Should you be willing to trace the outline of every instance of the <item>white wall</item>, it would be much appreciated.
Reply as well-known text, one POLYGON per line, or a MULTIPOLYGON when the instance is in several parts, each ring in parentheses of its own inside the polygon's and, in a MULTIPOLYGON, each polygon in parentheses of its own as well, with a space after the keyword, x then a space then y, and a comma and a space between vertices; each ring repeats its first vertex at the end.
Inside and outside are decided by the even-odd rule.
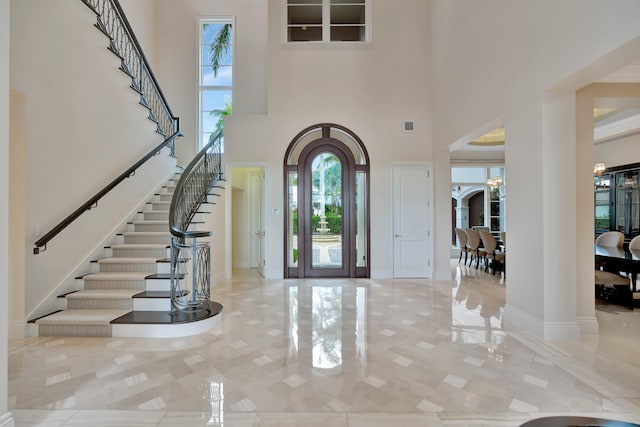
POLYGON ((9 76, 10 28, 10 7, 9 0, 0 0, 0 427, 12 427, 14 422, 8 410, 8 314, 9 288, 9 202, 10 198, 9 193, 9 99, 10 95, 9 76))
MULTIPOLYGON (((286 147, 300 130, 319 122, 332 122, 346 126, 362 138, 371 156, 372 220, 372 275, 387 278, 391 275, 391 163, 395 161, 425 161, 431 159, 431 135, 428 45, 429 32, 428 3, 423 0, 404 0, 402 9, 392 0, 373 1, 373 44, 353 46, 290 46, 281 43, 281 0, 208 1, 190 0, 178 3, 168 0, 159 0, 157 7, 158 16, 156 46, 159 65, 158 79, 170 82, 165 92, 180 117, 189 139, 196 140, 197 76, 197 17, 236 16, 236 56, 234 82, 234 113, 225 123, 225 160, 232 163, 266 162, 267 183, 267 277, 282 277, 282 219, 283 202, 282 163, 286 147), (402 124, 409 120, 415 121, 415 132, 404 133, 402 124), (280 215, 273 215, 273 208, 279 209, 280 215)), ((181 158, 189 158, 185 144, 178 153, 181 158)))
POLYGON ((605 163, 606 167, 611 167, 640 162, 640 134, 620 138, 600 144, 596 144, 594 148, 594 158, 605 163))
POLYGON ((426 161, 431 159, 431 133, 428 46, 429 26, 428 19, 428 2, 418 0, 404 1, 401 8, 392 0, 373 1, 373 43, 366 45, 316 46, 304 44, 288 45, 281 43, 281 1, 269 1, 269 93, 268 116, 264 118, 233 115, 227 122, 228 160, 233 161, 266 161, 268 165, 267 216, 268 247, 267 277, 283 277, 282 215, 273 215, 273 207, 283 212, 283 197, 282 164, 286 148, 299 131, 315 123, 328 122, 345 125, 362 139, 369 153, 371 162, 371 273, 373 277, 390 277, 392 273, 391 202, 391 163, 406 161, 426 161), (404 121, 415 121, 415 132, 403 132, 404 121))
POLYGON ((25 265, 27 249, 25 238, 25 227, 26 169, 26 98, 23 94, 11 91, 10 100, 9 188, 10 194, 9 213, 11 250, 9 254, 9 273, 10 281, 9 304, 9 339, 19 339, 25 337, 25 300, 26 270, 25 265))
POLYGON ((41 225, 45 233, 162 141, 152 122, 146 119, 149 112, 138 103, 138 97, 129 87, 131 80, 119 70, 119 60, 107 50, 107 38, 94 28, 95 16, 85 5, 74 0, 20 0, 11 3, 11 88, 25 95, 27 128, 26 137, 26 215, 25 219, 26 271, 27 288, 25 306, 27 316, 33 315, 40 302, 54 298, 57 286, 70 286, 69 279, 80 270, 90 268, 81 261, 95 249, 160 182, 170 171, 174 161, 165 156, 157 156, 145 168, 100 202, 98 208, 86 213, 49 243, 47 251, 39 255, 32 255, 33 243, 36 239, 36 228, 41 225))
POLYGON ((195 153, 198 140, 197 115, 198 103, 198 19, 235 16, 236 20, 234 53, 233 114, 265 114, 267 110, 267 65, 268 61, 267 0, 182 0, 178 2, 174 0, 156 0, 156 46, 157 60, 154 64, 154 71, 166 96, 169 100, 174 114, 180 117, 182 129, 186 136, 178 147, 178 156, 181 164, 186 165, 195 153))
MULTIPOLYGON (((555 107, 546 92, 555 91, 569 96, 581 87, 638 57, 637 49, 618 49, 634 43, 640 32, 637 21, 640 16, 640 2, 620 1, 613 8, 610 2, 570 0, 560 2, 548 0, 534 2, 493 0, 477 2, 432 0, 434 84, 433 113, 435 151, 442 154, 447 146, 503 115, 506 132, 506 172, 509 177, 509 197, 507 201, 507 221, 509 236, 509 286, 506 291, 509 310, 543 335, 547 333, 549 324, 554 322, 561 330, 562 314, 558 308, 551 310, 544 304, 556 287, 575 287, 576 283, 563 283, 564 275, 556 271, 550 275, 542 254, 547 256, 559 250, 549 238, 541 239, 540 231, 549 224, 560 230, 575 230, 575 221, 567 222, 565 215, 554 215, 554 208, 543 209, 556 199, 549 190, 550 182, 542 179, 545 173, 562 174, 558 170, 571 165, 571 158, 566 165, 554 161, 549 150, 543 150, 543 141, 570 134, 574 140, 566 142, 575 146, 575 121, 565 125, 574 129, 572 134, 543 119, 543 110, 555 107)), ((445 173, 435 172, 443 181, 436 180, 436 230, 447 230, 450 223, 450 192, 445 173)), ((436 234, 436 254, 447 253, 449 232, 436 234)), ((560 113, 569 117, 575 116, 575 106, 565 102, 560 113)), ((449 262, 441 258, 435 266, 441 275, 446 274, 449 262)), ((572 313, 576 304, 569 296, 565 307, 572 313)), ((567 259, 567 268, 576 271, 576 259, 567 259)), ((574 187, 563 188, 574 193, 576 189, 574 176, 574 187)), ((436 169, 445 163, 436 161, 436 169)), ((570 238, 571 234, 553 239, 570 238)))

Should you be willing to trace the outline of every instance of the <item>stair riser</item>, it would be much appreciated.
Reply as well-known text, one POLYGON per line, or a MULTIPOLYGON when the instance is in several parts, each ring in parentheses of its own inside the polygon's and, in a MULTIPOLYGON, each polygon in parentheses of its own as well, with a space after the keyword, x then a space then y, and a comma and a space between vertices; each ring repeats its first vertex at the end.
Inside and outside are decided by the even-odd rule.
POLYGON ((133 310, 138 311, 171 311, 171 302, 170 298, 133 298, 133 310))
POLYGON ((39 325, 38 327, 39 331, 38 336, 76 336, 81 337, 85 336, 102 337, 112 337, 112 329, 111 325, 39 325))
POLYGON ((132 299, 128 298, 129 299, 67 299, 68 309, 92 309, 96 310, 103 309, 113 309, 132 310, 134 305, 132 299))
POLYGON ((171 201, 173 196, 173 193, 162 193, 158 195, 158 200, 161 201, 171 201))
POLYGON ((145 289, 148 291, 169 291, 171 287, 170 279, 150 279, 146 281, 145 289))
POLYGON ((153 201, 148 204, 151 206, 151 210, 159 210, 168 211, 170 208, 170 202, 166 201, 153 201))
POLYGON ((107 289, 127 289, 140 290, 142 291, 147 290, 147 281, 143 280, 84 280, 84 289, 90 290, 107 289))
POLYGON ((160 235, 156 236, 150 235, 124 235, 124 244, 159 244, 170 245, 171 239, 169 232, 165 235, 160 235))
POLYGON ((169 227, 168 223, 155 224, 153 223, 138 223, 134 224, 129 224, 130 231, 141 232, 164 232, 169 233, 169 227))
POLYGON ((99 272, 147 272, 150 274, 159 273, 158 268, 156 263, 149 264, 147 263, 99 263, 99 272))
POLYGON ((141 216, 140 220, 155 221, 168 221, 169 216, 167 212, 161 211, 147 211, 142 213, 142 218, 141 216))
POLYGON ((170 251, 168 248, 148 249, 122 249, 118 248, 112 250, 112 255, 107 257, 145 257, 164 258, 168 258, 170 255, 170 251))

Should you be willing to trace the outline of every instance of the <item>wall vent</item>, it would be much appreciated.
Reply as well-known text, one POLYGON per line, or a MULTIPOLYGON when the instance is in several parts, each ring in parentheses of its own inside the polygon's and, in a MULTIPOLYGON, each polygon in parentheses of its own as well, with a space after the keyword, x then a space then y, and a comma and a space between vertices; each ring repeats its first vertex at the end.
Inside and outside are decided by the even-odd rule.
POLYGON ((404 131, 408 132, 412 132, 414 129, 414 122, 412 121, 405 121, 404 124, 404 131))

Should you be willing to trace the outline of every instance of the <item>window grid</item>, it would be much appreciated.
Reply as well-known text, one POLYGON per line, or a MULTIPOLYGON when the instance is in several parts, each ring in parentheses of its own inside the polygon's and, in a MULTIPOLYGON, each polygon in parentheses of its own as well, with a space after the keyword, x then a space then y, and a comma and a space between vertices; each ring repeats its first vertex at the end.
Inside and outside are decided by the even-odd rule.
POLYGON ((370 0, 284 0, 283 9, 285 13, 285 35, 284 40, 289 43, 310 42, 370 42, 369 32, 370 20, 370 0))

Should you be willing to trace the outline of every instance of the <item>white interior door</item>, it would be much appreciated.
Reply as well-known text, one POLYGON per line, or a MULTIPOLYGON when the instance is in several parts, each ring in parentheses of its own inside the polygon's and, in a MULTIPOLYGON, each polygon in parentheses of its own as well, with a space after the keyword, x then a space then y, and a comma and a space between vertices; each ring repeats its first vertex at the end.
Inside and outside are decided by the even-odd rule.
POLYGON ((394 278, 420 278, 429 277, 431 269, 430 238, 430 201, 431 197, 430 184, 430 169, 428 165, 393 165, 393 216, 394 278))
POLYGON ((250 243, 250 268, 257 268, 260 274, 264 276, 264 267, 265 263, 264 256, 264 238, 265 234, 264 230, 263 207, 263 172, 253 172, 248 174, 248 189, 249 211, 249 219, 250 225, 249 229, 250 243))

